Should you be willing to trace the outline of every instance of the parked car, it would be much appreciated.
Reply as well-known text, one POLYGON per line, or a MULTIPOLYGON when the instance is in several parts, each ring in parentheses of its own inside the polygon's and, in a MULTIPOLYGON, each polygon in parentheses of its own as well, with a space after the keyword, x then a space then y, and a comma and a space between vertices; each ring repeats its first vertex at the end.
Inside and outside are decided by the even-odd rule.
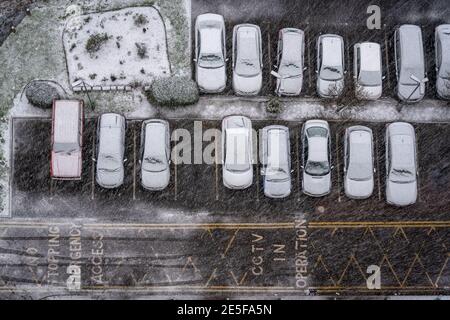
POLYGON ((152 191, 157 191, 165 189, 168 185, 170 180, 170 133, 169 124, 167 121, 158 119, 150 119, 143 122, 141 132, 140 157, 139 163, 141 167, 140 174, 141 185, 146 189, 152 191))
POLYGON ((233 89, 237 95, 256 95, 260 92, 262 85, 262 72, 263 64, 262 55, 261 32, 258 26, 251 24, 241 24, 235 26, 233 30, 233 52, 232 56, 233 64, 233 89))
POLYGON ((264 189, 264 193, 267 197, 274 198, 286 198, 291 192, 291 167, 290 146, 289 129, 284 126, 273 125, 263 128, 260 149, 260 157, 262 166, 261 173, 263 179, 264 189))
POLYGON ((309 120, 303 125, 302 136, 302 144, 303 152, 302 161, 303 177, 302 181, 304 193, 314 197, 318 197, 326 195, 331 192, 331 172, 332 168, 331 163, 331 146, 330 129, 328 123, 322 120, 309 120))
POLYGON ((363 126, 353 126, 346 129, 345 133, 344 144, 344 187, 346 195, 350 198, 357 199, 364 199, 369 197, 373 194, 374 184, 373 145, 373 136, 372 131, 370 128, 363 126))
POLYGON ((395 61, 397 84, 397 94, 400 100, 406 102, 416 102, 422 100, 425 94, 425 85, 428 80, 425 67, 424 54, 421 28, 419 26, 411 25, 401 25, 395 32, 394 36, 395 46, 395 61))
POLYGON ((196 80, 200 91, 208 93, 213 93, 222 92, 226 86, 226 45, 225 24, 223 16, 216 14, 207 13, 198 16, 195 25, 195 51, 196 73, 196 80))
POLYGON ((435 41, 436 63, 436 69, 437 77, 436 84, 437 92, 438 96, 444 99, 450 99, 450 24, 445 24, 437 27, 435 31, 435 41))
POLYGON ((244 189, 250 187, 253 181, 253 136, 251 120, 243 116, 230 116, 223 119, 222 124, 222 146, 223 182, 226 187, 232 189, 244 189))
POLYGON ((119 114, 111 113, 105 113, 98 118, 97 135, 96 170, 96 182, 101 186, 105 188, 116 188, 122 185, 124 180, 124 165, 126 122, 125 117, 119 114))
POLYGON ((363 42, 354 45, 354 71, 355 93, 358 98, 364 100, 375 100, 381 97, 382 91, 382 79, 383 81, 382 71, 381 46, 377 43, 369 42, 363 42))
POLYGON ((277 79, 276 87, 275 91, 277 95, 294 96, 299 95, 301 91, 303 83, 304 57, 304 33, 302 30, 293 28, 285 28, 280 30, 279 35, 277 53, 277 61, 276 68, 277 72, 273 71, 272 73, 277 79))
POLYGON ((344 83, 345 65, 344 60, 344 42, 342 36, 331 34, 320 35, 317 42, 317 65, 316 69, 317 77, 317 89, 319 96, 327 98, 340 96, 343 93, 344 83))
POLYGON ((417 162, 416 145, 415 130, 411 124, 400 122, 389 124, 386 130, 386 191, 387 203, 398 206, 407 206, 415 203, 417 198, 417 162))
POLYGON ((83 101, 79 100, 53 100, 52 121, 51 160, 51 178, 62 180, 80 180, 82 173, 82 151, 83 121, 84 117, 83 110, 83 101))

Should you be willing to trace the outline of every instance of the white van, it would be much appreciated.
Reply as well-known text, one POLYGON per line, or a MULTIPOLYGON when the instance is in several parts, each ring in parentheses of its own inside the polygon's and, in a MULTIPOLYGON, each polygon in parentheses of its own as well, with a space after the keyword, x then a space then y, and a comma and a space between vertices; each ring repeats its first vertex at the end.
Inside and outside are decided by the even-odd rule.
POLYGON ((79 100, 56 100, 53 102, 52 121, 52 142, 51 159, 51 178, 63 180, 80 180, 82 169, 82 145, 83 123, 84 114, 83 113, 83 101, 79 100))

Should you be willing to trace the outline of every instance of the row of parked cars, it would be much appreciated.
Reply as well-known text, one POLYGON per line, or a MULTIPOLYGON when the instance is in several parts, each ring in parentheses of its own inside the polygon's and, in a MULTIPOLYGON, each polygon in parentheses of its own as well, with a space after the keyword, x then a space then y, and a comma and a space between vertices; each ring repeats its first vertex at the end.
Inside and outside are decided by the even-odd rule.
MULTIPOLYGON (((208 13, 197 16, 195 27, 195 48, 196 80, 201 91, 208 93, 218 93, 225 89, 227 80, 226 67, 227 61, 225 25, 223 15, 208 13)), ((397 94, 399 99, 406 102, 417 102, 425 96, 425 86, 428 82, 421 27, 414 25, 403 25, 396 29, 394 37, 395 64, 397 83, 397 94)), ((263 60, 261 30, 256 24, 240 24, 233 27, 232 48, 232 84, 234 92, 239 95, 258 95, 262 87, 263 60)), ((279 31, 275 69, 271 73, 276 79, 276 94, 286 96, 295 96, 300 94, 303 86, 303 72, 306 68, 304 63, 305 37, 303 30, 292 28, 284 28, 279 31)), ((342 94, 344 87, 344 80, 346 71, 343 38, 335 34, 325 34, 318 37, 316 69, 317 77, 317 91, 320 97, 335 97, 342 94)), ((373 42, 364 42, 353 45, 353 75, 356 95, 361 99, 370 100, 378 99, 382 93, 382 82, 383 78, 381 45, 373 42)), ((437 77, 436 83, 437 93, 441 98, 450 99, 450 24, 439 25, 435 30, 436 73, 437 77)))
MULTIPOLYGON (((386 196, 388 203, 400 206, 410 205, 416 202, 417 194, 417 162, 415 132, 413 127, 407 123, 397 122, 386 126, 386 196)), ((52 128, 51 173, 53 179, 81 179, 82 157, 83 106, 80 101, 59 100, 54 102, 52 128)), ((251 120, 243 116, 230 116, 223 119, 221 147, 223 182, 228 189, 246 189, 252 185, 255 160, 253 147, 254 137, 251 120)), ((328 123, 322 120, 308 120, 301 129, 302 163, 302 189, 305 194, 315 197, 325 196, 331 192, 332 184, 331 135, 328 123)), ((289 128, 278 125, 271 125, 262 129, 259 148, 259 156, 265 196, 272 198, 285 198, 291 193, 292 183, 292 172, 289 128)), ((344 141, 344 186, 346 195, 351 198, 362 199, 370 197, 373 193, 375 172, 373 138, 371 129, 363 126, 353 126, 346 129, 344 141)), ((105 113, 99 117, 97 126, 96 161, 96 183, 105 188, 117 188, 124 183, 125 142, 126 120, 121 114, 105 113)), ((163 190, 168 186, 170 179, 170 129, 167 121, 158 119, 149 119, 142 122, 139 157, 141 186, 152 191, 163 190)))

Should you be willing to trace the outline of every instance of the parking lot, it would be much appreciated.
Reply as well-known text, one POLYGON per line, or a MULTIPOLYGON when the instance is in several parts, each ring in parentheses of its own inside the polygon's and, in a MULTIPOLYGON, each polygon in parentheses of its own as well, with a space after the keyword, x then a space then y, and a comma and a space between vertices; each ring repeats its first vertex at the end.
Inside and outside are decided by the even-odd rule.
POLYGON ((324 2, 309 0, 253 0, 247 1, 225 0, 219 4, 205 0, 192 0, 192 22, 194 27, 196 15, 210 12, 223 15, 226 23, 228 64, 228 83, 224 94, 232 95, 233 91, 231 86, 232 70, 231 56, 232 50, 232 32, 234 25, 242 23, 252 23, 260 26, 262 34, 263 60, 263 87, 260 95, 273 94, 275 87, 275 82, 270 72, 276 56, 278 32, 281 28, 290 27, 300 28, 305 31, 305 66, 303 87, 301 95, 307 97, 316 96, 316 42, 319 34, 334 33, 343 36, 345 45, 345 67, 347 71, 345 81, 347 87, 352 87, 353 75, 353 47, 355 43, 366 41, 378 42, 382 46, 383 72, 385 78, 383 82, 383 96, 395 97, 395 88, 396 84, 393 40, 395 28, 402 24, 409 23, 420 25, 422 29, 425 54, 429 81, 427 85, 426 97, 435 99, 435 78, 434 29, 437 25, 448 22, 449 5, 444 1, 406 1, 383 0, 373 1, 366 0, 354 1, 343 1, 331 0, 324 2), (369 5, 379 5, 381 9, 382 25, 380 30, 369 30, 366 25, 366 21, 369 16, 366 11, 369 5))
MULTIPOLYGON (((235 221, 254 222, 256 218, 260 222, 288 221, 307 214, 311 221, 444 220, 450 206, 450 148, 447 138, 450 134, 450 124, 415 124, 418 144, 419 176, 419 195, 417 204, 404 208, 398 208, 385 204, 385 148, 384 141, 385 123, 372 123, 330 122, 332 137, 332 181, 333 185, 331 194, 321 198, 308 197, 301 192, 301 151, 300 132, 302 123, 277 121, 253 121, 253 127, 258 130, 269 124, 277 123, 290 127, 293 188, 290 197, 278 200, 270 199, 264 196, 259 165, 254 165, 254 181, 252 186, 246 190, 234 191, 224 187, 222 181, 222 169, 220 164, 172 164, 170 185, 162 192, 149 192, 140 186, 138 160, 141 120, 129 120, 126 133, 125 182, 120 188, 109 190, 98 186, 95 181, 95 168, 92 158, 95 153, 95 119, 87 119, 85 124, 83 158, 83 175, 81 181, 59 181, 50 179, 49 169, 51 119, 14 119, 13 130, 14 142, 13 151, 11 212, 14 218, 90 218, 104 221, 175 222, 235 221), (374 193, 371 198, 364 200, 350 200, 344 195, 343 178, 343 137, 345 128, 355 124, 367 125, 374 130, 375 163, 376 168, 374 193)), ((212 128, 220 129, 221 122, 216 120, 199 121, 193 120, 169 120, 171 130, 187 129, 194 138, 194 125, 202 126, 203 132, 212 128)), ((202 151, 210 144, 215 145, 214 139, 202 143, 202 151)))

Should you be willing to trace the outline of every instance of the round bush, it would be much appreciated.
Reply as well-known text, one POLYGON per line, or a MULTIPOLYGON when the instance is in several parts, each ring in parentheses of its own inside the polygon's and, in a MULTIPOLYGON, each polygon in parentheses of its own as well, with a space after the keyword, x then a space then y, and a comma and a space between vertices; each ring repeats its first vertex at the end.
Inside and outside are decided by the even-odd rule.
POLYGON ((282 112, 282 105, 280 101, 277 97, 271 97, 267 103, 266 108, 267 113, 278 114, 282 112))
POLYGON ((155 79, 147 93, 148 98, 155 103, 162 106, 181 106, 195 104, 199 99, 199 94, 197 84, 192 79, 185 77, 169 77, 165 78, 159 78, 155 79))
POLYGON ((52 103, 54 99, 61 99, 58 91, 55 87, 50 84, 46 83, 47 82, 34 81, 27 86, 25 94, 29 102, 33 105, 40 108, 47 109, 52 108, 52 103))

